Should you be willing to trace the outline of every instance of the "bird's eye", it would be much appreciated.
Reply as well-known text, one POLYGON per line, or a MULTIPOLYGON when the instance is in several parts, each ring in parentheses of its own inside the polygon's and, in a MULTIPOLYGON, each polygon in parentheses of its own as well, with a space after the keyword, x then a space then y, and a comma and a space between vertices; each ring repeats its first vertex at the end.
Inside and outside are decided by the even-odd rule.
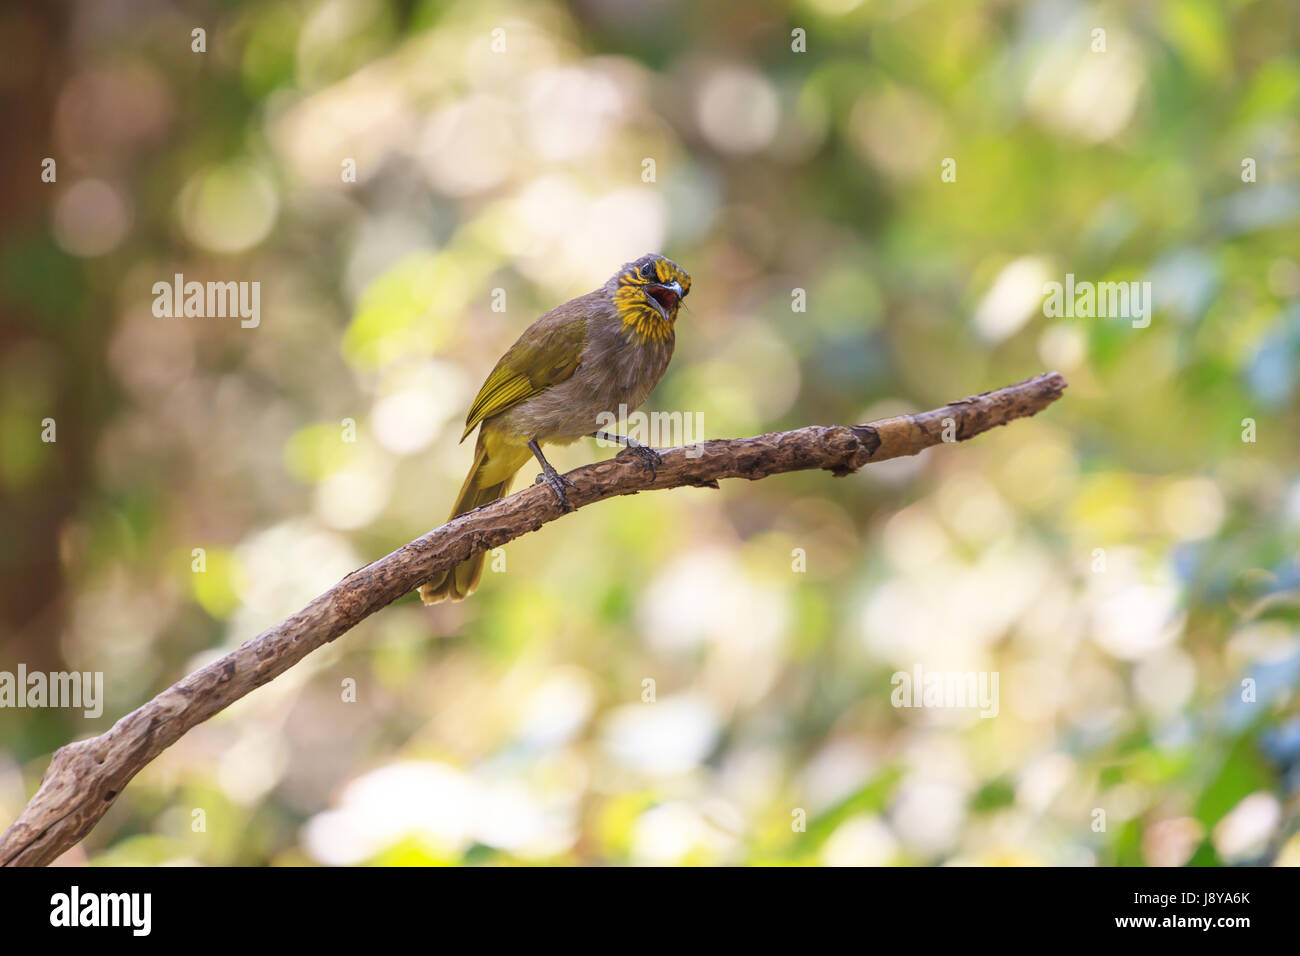
POLYGON ((653 263, 647 263, 641 267, 640 273, 643 278, 648 279, 655 279, 657 277, 653 263))

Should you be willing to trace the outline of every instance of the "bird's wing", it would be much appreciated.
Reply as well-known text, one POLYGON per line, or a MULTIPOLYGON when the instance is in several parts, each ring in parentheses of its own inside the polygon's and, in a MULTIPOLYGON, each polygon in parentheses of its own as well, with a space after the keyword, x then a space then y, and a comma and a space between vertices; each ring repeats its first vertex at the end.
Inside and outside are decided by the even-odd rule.
POLYGON ((586 317, 563 316, 553 313, 528 328, 499 361, 481 388, 468 413, 461 442, 483 421, 512 407, 571 377, 578 367, 586 343, 586 317))

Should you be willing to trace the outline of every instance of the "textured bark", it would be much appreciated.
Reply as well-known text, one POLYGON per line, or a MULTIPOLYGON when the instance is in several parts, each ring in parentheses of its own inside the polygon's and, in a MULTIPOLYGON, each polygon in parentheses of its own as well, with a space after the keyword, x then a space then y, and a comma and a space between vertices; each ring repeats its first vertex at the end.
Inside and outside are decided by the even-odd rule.
MULTIPOLYGON (((0 839, 0 865, 45 865, 86 836, 132 778, 148 763, 190 729, 293 666, 313 650, 337 638, 364 619, 475 552, 498 547, 561 516, 561 509, 546 485, 536 485, 453 520, 350 575, 294 615, 176 683, 96 737, 63 746, 54 755, 36 795, 0 839)), ((822 468, 842 477, 870 463, 914 454, 946 440, 965 440, 1014 419, 1033 415, 1060 397, 1067 383, 1059 373, 1046 373, 1014 385, 961 400, 931 411, 854 426, 816 426, 740 439, 705 441, 690 449, 666 449, 655 477, 634 456, 625 455, 570 471, 569 501, 576 508, 618 495, 685 486, 715 486, 726 478, 758 479, 784 472, 822 468)))

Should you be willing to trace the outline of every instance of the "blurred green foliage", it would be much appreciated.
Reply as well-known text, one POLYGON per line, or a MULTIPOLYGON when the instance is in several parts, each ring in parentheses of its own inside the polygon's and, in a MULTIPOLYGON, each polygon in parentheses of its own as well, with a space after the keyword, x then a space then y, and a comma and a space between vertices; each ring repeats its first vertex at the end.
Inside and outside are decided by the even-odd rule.
MULTIPOLYGON (((60 743, 99 731, 187 672, 293 612, 344 574, 440 523, 470 462, 459 426, 479 381, 528 322, 646 251, 665 251, 695 276, 673 364, 649 407, 702 416, 707 437, 888 417, 1059 368, 1072 384, 1064 400, 1036 419, 841 480, 812 473, 608 501, 510 544, 468 603, 428 609, 405 599, 183 739, 144 770, 73 857, 99 864, 926 863, 1143 865, 1300 862, 1300 476, 1300 19, 1291 0, 1119 2, 918 0, 669 3, 315 0, 160 9, 86 4, 26 25, 63 53, 40 105, 49 140, 21 143, 30 214, 9 216, 0 235, 5 327, 0 335, 0 664, 104 671, 107 701, 97 721, 68 710, 0 712, 0 821, 16 816, 60 743), (261 320, 156 317, 151 287, 174 276, 261 283, 261 320), (998 674, 999 712, 892 706, 892 676, 914 670, 998 674), (1152 319, 1048 317, 1043 283, 1150 282, 1152 319), (57 183, 38 181, 43 156, 58 160, 57 183), (41 441, 43 418, 57 419, 57 442, 41 441)), ((587 443, 554 452, 564 469, 609 453, 587 443)), ((18 77, 37 71, 36 46, 10 51, 18 77)))

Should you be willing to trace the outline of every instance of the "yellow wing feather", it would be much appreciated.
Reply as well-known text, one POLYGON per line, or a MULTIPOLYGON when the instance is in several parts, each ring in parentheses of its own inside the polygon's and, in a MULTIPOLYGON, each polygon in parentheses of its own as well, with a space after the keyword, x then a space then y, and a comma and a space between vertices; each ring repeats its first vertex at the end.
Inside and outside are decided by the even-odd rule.
POLYGON ((586 343, 586 319, 552 313, 528 328, 501 359, 483 384, 468 413, 461 442, 482 422, 514 406, 571 377, 577 369, 586 343))

